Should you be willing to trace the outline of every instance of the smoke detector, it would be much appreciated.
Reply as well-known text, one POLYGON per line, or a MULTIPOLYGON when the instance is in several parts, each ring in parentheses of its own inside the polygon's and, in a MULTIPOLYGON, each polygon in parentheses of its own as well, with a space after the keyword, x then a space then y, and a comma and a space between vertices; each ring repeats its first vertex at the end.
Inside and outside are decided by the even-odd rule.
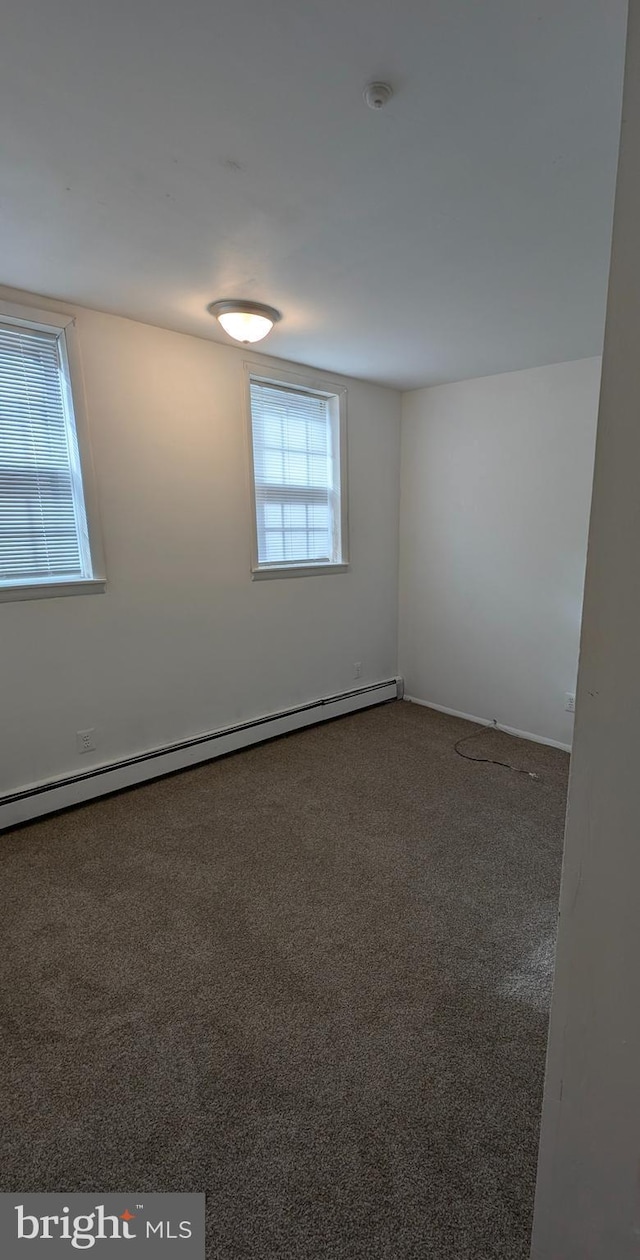
POLYGON ((375 82, 368 85, 365 89, 363 95, 367 106, 372 109, 379 109, 385 106, 393 95, 393 89, 389 84, 382 82, 375 82))

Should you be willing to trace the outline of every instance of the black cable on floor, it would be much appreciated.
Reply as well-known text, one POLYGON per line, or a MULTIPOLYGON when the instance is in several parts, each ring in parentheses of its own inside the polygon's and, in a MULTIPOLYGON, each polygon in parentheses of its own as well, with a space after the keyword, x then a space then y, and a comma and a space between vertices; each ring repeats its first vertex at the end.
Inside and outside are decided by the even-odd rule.
POLYGON ((454 751, 461 757, 470 761, 500 766, 511 770, 517 773, 525 774, 532 779, 538 780, 540 776, 536 773, 493 758, 479 757, 470 756, 465 753, 460 751, 460 745, 478 737, 483 734, 488 730, 494 730, 499 729, 496 723, 490 727, 486 727, 481 731, 475 732, 458 740, 454 745, 454 751))

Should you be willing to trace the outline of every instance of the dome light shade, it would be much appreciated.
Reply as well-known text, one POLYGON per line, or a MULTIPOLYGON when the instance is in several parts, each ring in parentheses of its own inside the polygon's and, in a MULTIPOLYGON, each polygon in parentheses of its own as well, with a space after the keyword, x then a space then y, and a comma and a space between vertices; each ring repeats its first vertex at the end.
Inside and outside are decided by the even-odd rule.
POLYGON ((245 344, 260 341, 270 332, 274 324, 281 319, 281 313, 274 308, 256 302, 237 300, 220 300, 210 304, 207 309, 219 322, 227 334, 234 339, 245 344))

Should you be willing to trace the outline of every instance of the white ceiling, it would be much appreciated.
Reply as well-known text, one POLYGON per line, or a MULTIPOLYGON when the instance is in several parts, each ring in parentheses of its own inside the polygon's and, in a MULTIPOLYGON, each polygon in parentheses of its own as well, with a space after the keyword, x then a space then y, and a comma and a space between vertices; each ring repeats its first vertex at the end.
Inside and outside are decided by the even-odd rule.
POLYGON ((1 282, 219 340, 226 338, 204 310, 211 299, 240 296, 275 304, 285 316, 263 347, 274 355, 407 388, 597 354, 601 349, 619 122, 626 6, 622 0, 187 0, 3 0, 0 37, 0 236, 1 282), (391 81, 396 93, 387 108, 374 113, 362 101, 363 86, 376 77, 391 81))

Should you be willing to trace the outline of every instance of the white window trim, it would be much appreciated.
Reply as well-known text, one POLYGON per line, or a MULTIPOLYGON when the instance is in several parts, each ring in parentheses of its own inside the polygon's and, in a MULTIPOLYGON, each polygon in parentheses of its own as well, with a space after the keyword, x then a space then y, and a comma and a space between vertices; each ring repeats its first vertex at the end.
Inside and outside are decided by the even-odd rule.
POLYGON ((251 508, 251 580, 275 579, 337 574, 348 572, 350 567, 349 554, 348 474, 347 455, 348 451, 347 432, 347 387, 314 372, 292 372, 275 367, 271 368, 263 362, 244 361, 244 400, 249 496, 251 508), (256 505, 256 499, 250 387, 251 379, 324 395, 328 398, 336 398, 338 403, 338 415, 340 478, 341 559, 337 562, 264 564, 259 562, 256 505))
POLYGON ((66 354, 62 356, 68 371, 67 385, 71 395, 80 461, 85 508, 93 573, 92 577, 67 582, 40 580, 0 587, 0 603, 5 602, 86 594, 102 593, 107 585, 99 516, 96 481, 90 441, 82 367, 75 318, 71 313, 32 307, 28 305, 0 300, 0 317, 5 323, 38 328, 44 330, 58 328, 63 332, 66 354))

